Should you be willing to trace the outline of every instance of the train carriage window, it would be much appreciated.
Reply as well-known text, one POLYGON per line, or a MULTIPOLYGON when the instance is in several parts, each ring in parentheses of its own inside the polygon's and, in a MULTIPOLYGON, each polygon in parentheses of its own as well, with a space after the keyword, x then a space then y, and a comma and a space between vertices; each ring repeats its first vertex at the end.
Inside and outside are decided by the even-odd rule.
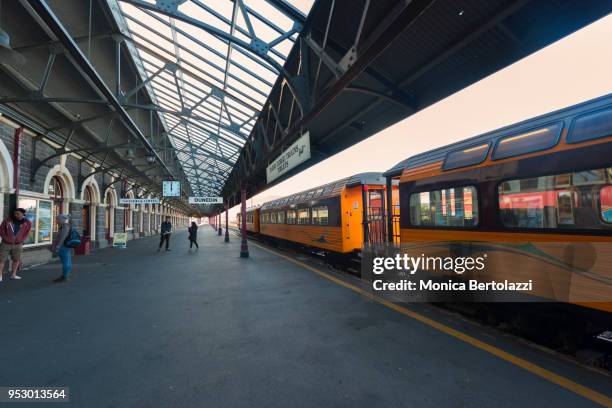
POLYGON ((602 137, 611 136, 612 134, 612 108, 588 114, 576 118, 572 123, 570 131, 567 137, 567 143, 577 143, 602 137))
POLYGON ((577 202, 576 197, 574 192, 568 191, 559 191, 557 194, 557 220, 558 224, 565 225, 570 225, 574 224, 574 203, 577 202))
POLYGON ((312 224, 315 225, 328 225, 328 207, 326 206, 318 206, 312 208, 312 224))
POLYGON ((297 216, 297 211, 295 210, 288 210, 287 213, 287 224, 296 224, 297 216))
POLYGON ((310 224, 310 213, 309 209, 299 209, 297 210, 298 212, 297 223, 301 225, 310 224))
POLYGON ((453 151, 448 153, 442 167, 443 170, 448 170, 463 167, 479 164, 484 161, 489 150, 489 143, 479 145, 455 151, 453 151))
POLYGON ((505 181, 498 186, 498 197, 501 222, 507 227, 516 228, 545 229, 606 229, 612 226, 605 224, 611 222, 612 213, 610 207, 612 191, 611 180, 606 178, 606 174, 611 169, 596 169, 561 175, 553 175, 505 181), (602 183, 609 184, 602 187, 602 183))
POLYGON ((460 227, 469 228, 478 225, 478 202, 476 188, 472 186, 464 186, 466 187, 451 188, 447 189, 415 193, 410 196, 410 221, 412 225, 421 226, 460 227))
POLYGON ((554 146, 558 143, 560 134, 564 124, 560 121, 559 123, 551 124, 546 127, 529 131, 521 134, 507 136, 498 140, 493 150, 492 159, 496 160, 548 149, 554 146))
POLYGON ((285 224, 285 212, 283 211, 279 211, 277 214, 277 223, 281 224, 285 224))
POLYGON ((601 217, 604 222, 612 224, 612 185, 604 186, 600 191, 600 207, 601 217))

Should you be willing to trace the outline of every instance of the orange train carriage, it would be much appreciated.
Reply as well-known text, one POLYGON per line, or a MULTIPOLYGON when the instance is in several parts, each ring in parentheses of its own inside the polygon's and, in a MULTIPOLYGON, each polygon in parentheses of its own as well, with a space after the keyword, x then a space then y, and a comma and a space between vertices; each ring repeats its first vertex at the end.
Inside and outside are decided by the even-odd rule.
MULTIPOLYGON (((263 204, 259 209, 259 228, 257 232, 261 235, 291 242, 337 254, 352 254, 361 249, 364 242, 384 242, 386 231, 384 210, 386 197, 385 190, 385 180, 380 173, 362 173, 263 204)), ((393 197, 398 201, 398 190, 395 184, 393 197)))
MULTIPOLYGON (((260 212, 259 207, 251 207, 246 210, 246 228, 249 233, 259 234, 260 230, 260 212)), ((239 229, 242 227, 241 220, 241 215, 239 212, 237 215, 237 225, 239 229)))
MULTIPOLYGON (((493 278, 521 280, 545 276, 553 285, 565 279, 564 301, 605 312, 601 316, 609 325, 612 308, 612 176, 612 95, 603 97, 411 157, 384 174, 389 178, 399 180, 400 214, 393 217, 400 223, 399 235, 390 234, 388 238, 409 247, 412 242, 420 252, 425 241, 428 247, 443 252, 459 241, 479 242, 480 251, 488 252, 493 278)), ((535 295, 550 299, 550 293, 535 295)))

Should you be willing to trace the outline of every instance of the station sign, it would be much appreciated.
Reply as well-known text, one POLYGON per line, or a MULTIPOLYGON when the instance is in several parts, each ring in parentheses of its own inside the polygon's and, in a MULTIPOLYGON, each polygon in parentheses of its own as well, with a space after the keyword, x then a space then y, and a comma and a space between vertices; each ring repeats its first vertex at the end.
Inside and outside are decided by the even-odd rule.
POLYGON ((223 198, 221 197, 212 196, 210 197, 189 197, 189 204, 223 204, 223 198))
POLYGON ((268 184, 279 177, 311 158, 310 141, 309 132, 306 132, 294 143, 287 149, 268 166, 266 170, 267 180, 268 184))
POLYGON ((181 193, 181 185, 180 181, 172 180, 164 180, 162 183, 162 193, 163 197, 180 197, 181 193))
POLYGON ((139 204, 160 204, 160 202, 159 198, 120 198, 119 201, 120 204, 134 205, 139 204))

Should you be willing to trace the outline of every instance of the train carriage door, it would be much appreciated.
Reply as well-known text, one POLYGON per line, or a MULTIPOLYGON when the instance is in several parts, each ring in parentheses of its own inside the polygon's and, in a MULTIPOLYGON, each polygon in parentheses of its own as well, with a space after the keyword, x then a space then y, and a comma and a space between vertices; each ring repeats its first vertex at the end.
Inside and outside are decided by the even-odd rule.
POLYGON ((363 186, 364 218, 364 243, 375 244, 384 243, 386 234, 385 217, 385 199, 384 188, 380 187, 363 186))

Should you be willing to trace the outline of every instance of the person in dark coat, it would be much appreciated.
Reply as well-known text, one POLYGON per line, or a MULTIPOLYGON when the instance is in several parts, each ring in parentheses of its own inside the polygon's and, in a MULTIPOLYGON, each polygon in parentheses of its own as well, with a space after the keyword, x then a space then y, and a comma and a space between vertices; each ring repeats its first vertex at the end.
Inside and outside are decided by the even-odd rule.
POLYGON ((190 248, 190 251, 195 243, 196 249, 197 251, 199 248, 197 241, 197 233, 198 227, 195 222, 192 222, 190 227, 188 229, 189 233, 189 237, 188 238, 190 242, 190 245, 189 250, 190 248))
POLYGON ((164 222, 161 223, 160 231, 161 233, 159 246, 157 251, 159 252, 161 249, 165 241, 165 249, 166 251, 170 251, 169 246, 170 237, 172 232, 172 225, 170 221, 170 217, 168 216, 167 216, 164 222))

